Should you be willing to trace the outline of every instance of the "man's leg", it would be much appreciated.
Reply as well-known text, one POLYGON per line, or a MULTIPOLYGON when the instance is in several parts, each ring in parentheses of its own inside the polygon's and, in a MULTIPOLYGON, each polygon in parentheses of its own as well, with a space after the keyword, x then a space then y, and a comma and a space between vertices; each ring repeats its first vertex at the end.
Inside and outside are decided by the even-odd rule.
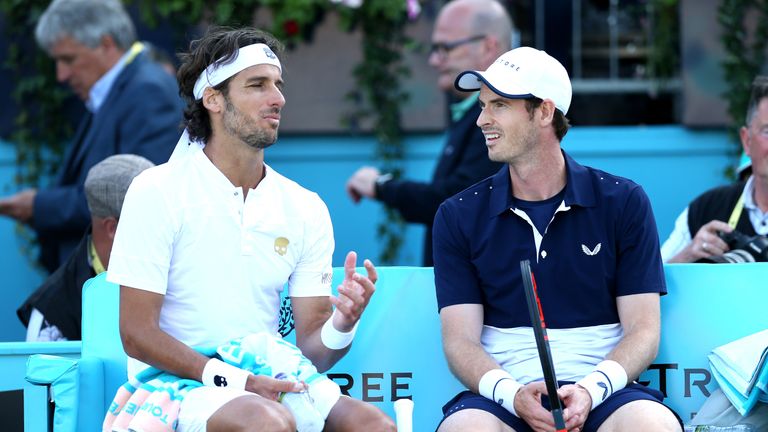
POLYGON ((678 420, 669 408, 659 403, 648 400, 637 400, 623 405, 610 415, 599 428, 598 432, 640 431, 679 432, 681 428, 678 420))
POLYGON ((437 432, 460 432, 473 430, 496 432, 530 432, 531 430, 524 421, 510 413, 500 405, 480 395, 467 391, 462 391, 442 407, 444 417, 437 432))
POLYGON ((396 432, 396 427, 392 419, 376 407, 368 403, 345 396, 341 396, 329 413, 324 431, 329 432, 352 432, 356 431, 377 432, 396 432))
POLYGON ((257 431, 266 430, 280 432, 295 432, 296 424, 290 411, 279 403, 246 391, 212 387, 200 387, 190 391, 183 400, 179 414, 179 421, 178 432, 224 432, 257 431))
POLYGON ((663 394, 657 390, 635 383, 630 383, 624 388, 618 391, 609 397, 589 414, 584 427, 584 432, 642 431, 677 432, 682 430, 682 424, 673 411, 661 403, 663 399, 663 394))
POLYGON ((464 432, 474 430, 488 432, 516 432, 512 428, 504 423, 492 414, 483 410, 475 409, 464 409, 447 416, 439 427, 438 432, 464 432))

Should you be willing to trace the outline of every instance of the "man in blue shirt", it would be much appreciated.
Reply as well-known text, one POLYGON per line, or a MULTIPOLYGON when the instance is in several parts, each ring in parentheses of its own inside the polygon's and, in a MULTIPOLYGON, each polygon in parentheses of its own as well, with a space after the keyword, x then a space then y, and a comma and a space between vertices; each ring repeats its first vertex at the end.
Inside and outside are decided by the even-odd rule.
POLYGON ((472 430, 535 431, 554 430, 553 416, 541 405, 546 391, 523 291, 519 260, 531 260, 547 325, 556 373, 562 381, 558 394, 563 403, 567 429, 583 431, 624 431, 629 430, 680 431, 682 425, 671 410, 661 404, 662 394, 633 382, 656 356, 660 334, 660 295, 666 293, 657 233, 649 201, 641 188, 632 181, 580 165, 559 148, 569 126, 565 116, 573 95, 565 67, 545 52, 522 46, 499 57, 486 71, 465 71, 455 80, 456 89, 478 91, 482 111, 476 122, 484 134, 490 159, 507 164, 497 174, 448 199, 438 210, 434 224, 435 278, 442 325, 444 349, 452 371, 468 389, 446 404, 439 432, 472 430))

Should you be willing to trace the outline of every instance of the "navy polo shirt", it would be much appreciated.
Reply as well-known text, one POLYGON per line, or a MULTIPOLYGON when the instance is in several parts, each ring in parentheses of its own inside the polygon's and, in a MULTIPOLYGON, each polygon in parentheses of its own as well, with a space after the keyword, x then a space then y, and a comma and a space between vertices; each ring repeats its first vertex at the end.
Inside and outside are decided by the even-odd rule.
POLYGON ((478 183, 445 201, 436 214, 433 231, 435 284, 439 309, 456 304, 482 304, 484 308, 484 325, 500 328, 530 327, 519 261, 530 260, 547 325, 551 330, 619 323, 615 297, 643 293, 666 293, 658 236, 649 200, 641 187, 633 181, 580 165, 563 151, 567 173, 564 199, 545 231, 539 234, 521 209, 515 209, 508 166, 504 166, 497 174, 478 183))

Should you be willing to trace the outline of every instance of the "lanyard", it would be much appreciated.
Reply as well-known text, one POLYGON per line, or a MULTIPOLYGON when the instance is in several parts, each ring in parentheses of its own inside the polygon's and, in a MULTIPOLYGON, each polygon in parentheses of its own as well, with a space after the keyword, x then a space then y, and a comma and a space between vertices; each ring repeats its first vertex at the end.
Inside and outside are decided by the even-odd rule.
POLYGON ((728 221, 728 225, 732 228, 735 229, 744 207, 744 193, 742 192, 732 212, 728 221))

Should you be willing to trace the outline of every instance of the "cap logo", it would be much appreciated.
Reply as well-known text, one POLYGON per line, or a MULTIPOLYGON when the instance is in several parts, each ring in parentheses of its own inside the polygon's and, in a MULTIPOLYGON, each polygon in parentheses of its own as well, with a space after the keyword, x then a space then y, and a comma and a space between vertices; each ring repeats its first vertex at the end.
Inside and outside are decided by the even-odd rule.
POLYGON ((272 59, 276 59, 276 55, 273 52, 269 47, 264 47, 264 52, 267 58, 272 59))
POLYGON ((520 67, 520 66, 507 60, 501 59, 501 58, 496 61, 496 63, 508 67, 514 70, 515 71, 519 71, 520 67))

